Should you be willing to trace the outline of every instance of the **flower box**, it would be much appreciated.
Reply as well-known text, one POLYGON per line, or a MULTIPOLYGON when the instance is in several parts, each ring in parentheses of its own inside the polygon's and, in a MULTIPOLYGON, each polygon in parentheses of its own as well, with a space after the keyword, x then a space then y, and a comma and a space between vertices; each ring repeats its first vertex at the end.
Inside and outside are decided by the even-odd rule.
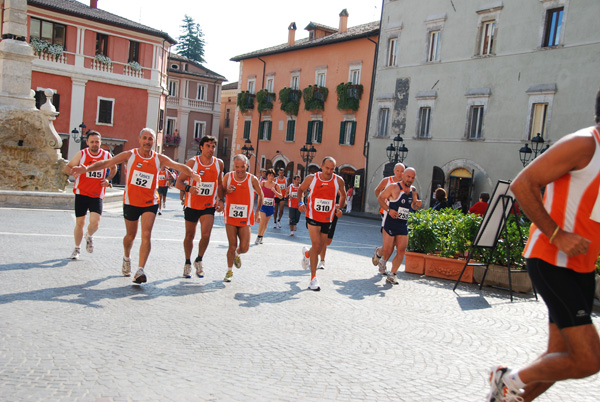
POLYGON ((410 252, 407 251, 405 254, 405 272, 410 273, 421 275, 425 274, 425 261, 426 255, 422 253, 410 252))
MULTIPOLYGON (((425 261, 425 275, 427 276, 434 277, 456 281, 464 267, 467 260, 457 259, 427 255, 425 261)), ((473 283, 473 266, 468 266, 461 278, 461 282, 473 283)))
MULTIPOLYGON (((508 274, 507 267, 491 264, 490 263, 485 279, 484 286, 494 286, 509 289, 508 274)), ((533 287, 527 271, 523 270, 517 270, 513 269, 511 272, 512 286, 512 290, 521 293, 533 293, 533 287)), ((486 268, 482 266, 475 266, 473 270, 473 280, 480 285, 486 268)))

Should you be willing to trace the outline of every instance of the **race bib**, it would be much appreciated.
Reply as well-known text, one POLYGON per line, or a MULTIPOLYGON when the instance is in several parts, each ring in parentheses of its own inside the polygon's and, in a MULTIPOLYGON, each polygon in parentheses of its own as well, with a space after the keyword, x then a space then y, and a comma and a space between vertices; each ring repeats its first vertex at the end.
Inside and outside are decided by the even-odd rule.
POLYGON ((264 198, 263 201, 263 205, 266 206, 273 206, 274 204, 274 199, 272 198, 264 198))
POLYGON ((154 176, 154 174, 143 172, 136 170, 134 170, 132 174, 131 182, 130 184, 151 190, 154 176))
POLYGON ((290 197, 293 198, 297 198, 297 192, 290 192, 290 197))
POLYGON ((101 170, 97 171, 88 171, 86 172, 86 176, 87 178, 98 179, 102 179, 103 177, 103 171, 101 170))
POLYGON ((159 174, 158 179, 159 180, 163 181, 166 180, 166 176, 163 174, 159 174))
POLYGON ((201 182, 199 188, 200 186, 200 191, 198 195, 205 196, 209 196, 213 195, 215 183, 213 182, 201 182))
POLYGON ((324 199, 316 198, 318 199, 315 199, 314 207, 315 211, 320 212, 332 212, 333 202, 332 200, 324 199))
POLYGON ((229 212, 229 216, 233 218, 247 218, 248 214, 248 205, 232 204, 230 207, 229 212))
POLYGON ((398 211, 398 218, 396 219, 407 220, 408 220, 410 210, 407 208, 399 208, 398 211))
POLYGON ((281 190, 285 190, 286 185, 285 184, 284 182, 283 184, 279 184, 279 186, 281 190))

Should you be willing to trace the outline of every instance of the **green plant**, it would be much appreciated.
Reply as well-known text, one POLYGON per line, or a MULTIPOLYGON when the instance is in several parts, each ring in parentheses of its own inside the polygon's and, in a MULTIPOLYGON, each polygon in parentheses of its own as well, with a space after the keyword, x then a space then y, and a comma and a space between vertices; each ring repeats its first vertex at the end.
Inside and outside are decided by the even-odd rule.
POLYGON ((263 111, 268 110, 273 110, 273 103, 276 99, 276 94, 268 91, 264 89, 256 92, 256 99, 258 106, 258 111, 262 113, 263 111))
POLYGON ((356 111, 359 109, 360 101, 363 91, 363 86, 359 84, 359 85, 352 84, 350 81, 346 83, 340 83, 336 88, 337 98, 338 104, 337 106, 339 110, 351 110, 356 111))
POLYGON ((422 210, 409 215, 408 223, 410 230, 407 249, 409 251, 424 253, 430 253, 435 251, 438 246, 438 240, 432 226, 433 213, 429 210, 422 210))
POLYGON ((35 54, 40 54, 45 53, 50 55, 57 59, 63 55, 64 51, 64 46, 56 44, 52 44, 44 40, 33 38, 31 41, 31 45, 33 49, 35 54))
POLYGON ((237 105, 242 113, 244 113, 250 109, 254 109, 254 103, 255 95, 250 93, 249 91, 241 91, 237 96, 237 105))
POLYGON ((324 110, 324 104, 327 99, 329 90, 325 87, 321 87, 317 85, 314 86, 310 85, 303 90, 303 97, 305 108, 305 110, 311 111, 312 110, 324 110))
POLYGON ((298 115, 301 93, 301 91, 285 87, 279 91, 279 101, 281 105, 281 110, 287 113, 287 114, 296 116, 298 115))
POLYGON ((112 64, 112 60, 107 56, 100 54, 96 54, 95 56, 95 60, 102 64, 109 66, 112 64))
POLYGON ((142 67, 141 66, 138 62, 134 61, 132 61, 128 63, 128 65, 132 71, 141 71, 142 67))

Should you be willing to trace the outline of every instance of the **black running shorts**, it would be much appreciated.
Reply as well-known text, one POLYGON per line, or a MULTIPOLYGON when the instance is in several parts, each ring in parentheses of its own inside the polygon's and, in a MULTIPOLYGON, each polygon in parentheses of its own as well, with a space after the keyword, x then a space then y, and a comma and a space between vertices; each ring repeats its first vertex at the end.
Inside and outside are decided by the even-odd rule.
POLYGON ((188 207, 186 207, 184 211, 184 218, 185 220, 190 222, 197 223, 201 216, 206 215, 212 215, 214 216, 216 209, 215 207, 208 208, 201 210, 196 209, 188 207))
POLYGON ((306 226, 308 230, 308 225, 315 226, 320 226, 320 233, 327 234, 328 234, 330 229, 331 224, 329 221, 328 223, 320 222, 314 220, 310 218, 306 217, 306 226))
POLYGON ((95 213, 102 214, 103 206, 103 199, 99 198, 91 197, 78 194, 75 194, 75 216, 78 217, 86 216, 88 210, 95 213))
POLYGON ((158 204, 145 207, 140 207, 124 204, 123 207, 123 214, 125 219, 131 221, 138 221, 141 215, 147 212, 150 212, 156 214, 158 210, 159 205, 158 204))

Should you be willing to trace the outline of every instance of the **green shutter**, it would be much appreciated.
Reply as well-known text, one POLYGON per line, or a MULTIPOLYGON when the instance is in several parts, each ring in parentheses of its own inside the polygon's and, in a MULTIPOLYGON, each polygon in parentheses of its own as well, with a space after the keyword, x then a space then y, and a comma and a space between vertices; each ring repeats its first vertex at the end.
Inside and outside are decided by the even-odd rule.
POLYGON ((290 142, 294 141, 295 121, 296 120, 288 120, 287 124, 286 141, 290 141, 290 142))
POLYGON ((346 122, 344 121, 342 121, 340 125, 340 131, 339 140, 339 144, 342 145, 344 144, 345 130, 346 122))
POLYGON ((318 124, 318 130, 317 143, 321 143, 322 141, 323 123, 323 121, 319 121, 318 124))
POLYGON ((267 134, 268 136, 267 140, 269 140, 270 142, 271 138, 272 122, 273 121, 269 121, 267 122, 268 124, 268 130, 267 134))
POLYGON ((249 120, 244 122, 244 128, 243 139, 249 139, 250 137, 251 120, 250 122, 249 120))
POLYGON ((259 140, 263 140, 264 139, 263 137, 264 121, 260 121, 259 124, 259 137, 258 135, 259 140))
POLYGON ((356 125, 357 125, 356 121, 353 121, 352 124, 350 140, 350 145, 354 145, 355 141, 356 125))
POLYGON ((306 143, 311 143, 312 141, 312 132, 314 121, 309 121, 308 124, 307 135, 307 139, 306 143))

